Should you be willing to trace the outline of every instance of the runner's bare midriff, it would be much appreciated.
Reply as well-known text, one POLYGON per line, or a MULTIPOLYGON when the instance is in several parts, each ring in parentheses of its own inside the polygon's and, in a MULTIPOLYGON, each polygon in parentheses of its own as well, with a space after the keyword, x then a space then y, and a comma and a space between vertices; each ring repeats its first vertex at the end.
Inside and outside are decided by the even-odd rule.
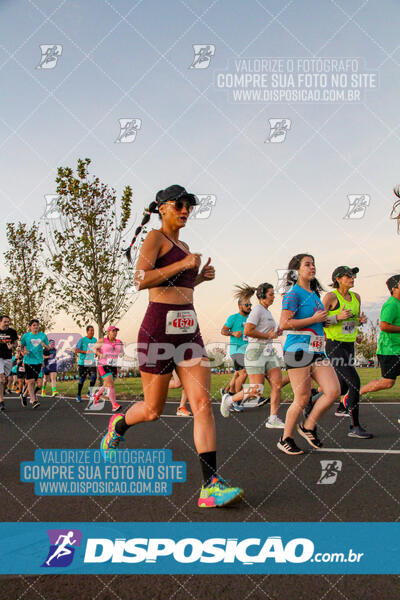
POLYGON ((169 288, 165 287, 156 287, 149 290, 149 302, 155 302, 171 304, 180 304, 184 305, 193 303, 193 291, 191 288, 181 287, 173 287, 169 288))

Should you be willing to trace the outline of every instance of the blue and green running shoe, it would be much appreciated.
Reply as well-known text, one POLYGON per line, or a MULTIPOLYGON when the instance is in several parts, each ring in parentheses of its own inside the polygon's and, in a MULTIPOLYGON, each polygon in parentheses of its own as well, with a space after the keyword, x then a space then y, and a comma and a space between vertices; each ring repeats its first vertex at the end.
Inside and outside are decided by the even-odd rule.
POLYGON ((244 493, 242 488, 232 487, 224 480, 218 476, 214 476, 211 481, 207 486, 203 485, 201 491, 198 501, 198 507, 204 508, 221 507, 236 503, 242 499, 244 493))
POLYGON ((124 440, 123 436, 115 431, 115 427, 118 421, 122 419, 124 415, 118 414, 112 416, 109 422, 107 434, 103 437, 101 441, 100 448, 102 456, 105 461, 110 460, 111 456, 118 448, 120 442, 124 440))

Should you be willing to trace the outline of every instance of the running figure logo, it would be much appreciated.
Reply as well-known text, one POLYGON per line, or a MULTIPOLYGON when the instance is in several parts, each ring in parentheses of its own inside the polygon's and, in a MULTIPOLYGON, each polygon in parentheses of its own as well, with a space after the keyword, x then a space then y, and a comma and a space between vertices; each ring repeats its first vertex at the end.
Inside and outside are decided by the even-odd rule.
POLYGON ((287 276, 291 273, 293 281, 297 281, 298 275, 297 271, 295 270, 280 269, 276 269, 277 277, 277 284, 275 288, 275 293, 278 293, 282 295, 290 289, 286 289, 286 284, 287 276))
MULTIPOLYGON (((99 398, 96 397, 96 393, 98 392, 100 388, 99 387, 95 387, 92 391, 92 395, 91 395, 87 406, 85 410, 86 411, 102 411, 105 405, 105 398, 102 394, 99 398)), ((107 394, 106 390, 103 394, 107 394)))
POLYGON ((80 334, 78 333, 60 332, 62 333, 52 333, 51 338, 55 341, 55 345, 57 352, 57 372, 66 372, 72 368, 75 358, 75 354, 74 349, 80 338, 80 334))
POLYGON ((281 143, 285 141, 287 133, 291 128, 291 119, 282 118, 280 119, 268 119, 269 123, 270 131, 268 136, 265 141, 265 143, 281 143))
POLYGON ((145 276, 145 270, 135 270, 133 273, 129 271, 127 272, 128 282, 128 286, 125 291, 126 294, 137 294, 139 291, 141 281, 143 281, 145 276))
POLYGON ((59 196, 55 194, 46 194, 45 196, 46 206, 45 211, 41 219, 51 220, 55 220, 60 217, 61 214, 57 203, 59 196))
POLYGON ((194 58, 192 64, 188 67, 191 69, 203 69, 207 68, 210 64, 211 59, 215 53, 215 45, 210 44, 208 45, 201 45, 197 44, 193 45, 194 54, 194 58))
POLYGON ((333 484, 336 482, 338 474, 342 469, 342 462, 338 460, 320 460, 322 472, 319 479, 316 484, 333 484))
POLYGON ((82 537, 82 534, 80 530, 67 530, 56 529, 47 531, 50 543, 50 547, 47 557, 41 567, 54 567, 56 568, 69 566, 72 562, 74 556, 75 548, 80 546, 82 537))
POLYGON ((62 45, 40 45, 41 52, 42 54, 40 62, 36 68, 39 69, 53 69, 57 64, 58 59, 62 53, 62 45))
POLYGON ((347 219, 360 219, 364 217, 367 208, 370 204, 370 196, 366 194, 355 194, 351 195, 347 195, 349 203, 347 214, 342 218, 347 219))
POLYGON ((128 119, 124 118, 125 119, 119 119, 120 128, 120 132, 118 137, 115 141, 115 143, 131 143, 135 141, 138 129, 141 129, 142 120, 137 118, 132 118, 128 119))
POLYGON ((209 194, 197 194, 196 196, 200 203, 194 207, 192 213, 190 214, 190 218, 197 219, 205 219, 209 217, 211 213, 212 209, 216 203, 216 196, 209 194))

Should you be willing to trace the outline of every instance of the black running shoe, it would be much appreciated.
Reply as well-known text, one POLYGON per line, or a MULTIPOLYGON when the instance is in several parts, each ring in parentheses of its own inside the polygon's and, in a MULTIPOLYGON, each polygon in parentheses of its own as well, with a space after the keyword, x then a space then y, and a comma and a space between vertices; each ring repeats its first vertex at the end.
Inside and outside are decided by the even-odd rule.
POLYGON ((297 430, 300 435, 306 439, 309 444, 313 447, 317 449, 322 447, 323 445, 322 443, 317 436, 317 430, 315 426, 312 430, 304 428, 303 424, 298 424, 297 426, 297 430))
POLYGON ((39 399, 38 401, 37 399, 31 404, 31 408, 34 409, 38 408, 40 405, 39 399))
POLYGON ((5 404, 3 400, 0 404, 0 411, 5 411, 5 404))
POLYGON ((350 417, 350 415, 344 404, 341 402, 340 402, 334 414, 335 414, 336 417, 350 417))
POLYGON ((259 397, 256 407, 260 407, 264 405, 270 401, 270 397, 266 398, 262 396, 259 397))
POLYGON ((290 455, 299 455, 304 454, 304 451, 297 447, 296 443, 295 443, 293 438, 289 437, 285 438, 281 437, 278 442, 277 444, 277 448, 281 450, 283 452, 290 455))
POLYGON ((350 430, 347 437, 351 437, 363 439, 369 439, 373 438, 373 434, 370 433, 366 431, 363 427, 359 426, 352 426, 354 427, 350 427, 350 430))
POLYGON ((23 394, 22 392, 20 395, 21 406, 26 407, 27 405, 27 399, 23 394))

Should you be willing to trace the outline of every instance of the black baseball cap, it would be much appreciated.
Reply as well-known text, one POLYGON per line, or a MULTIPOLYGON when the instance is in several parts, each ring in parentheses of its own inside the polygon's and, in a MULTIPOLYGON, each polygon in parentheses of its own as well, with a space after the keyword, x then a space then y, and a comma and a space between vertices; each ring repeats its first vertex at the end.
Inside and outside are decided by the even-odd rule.
POLYGON ((333 271, 332 275, 332 279, 333 283, 335 283, 337 278, 342 276, 347 275, 351 278, 359 272, 359 268, 358 267, 354 267, 352 268, 348 266, 339 266, 333 271))
POLYGON ((168 187, 163 190, 158 191, 156 195, 156 201, 158 206, 166 202, 179 199, 184 199, 188 201, 193 206, 198 204, 196 196, 187 192, 185 188, 179 185, 175 184, 168 187))

